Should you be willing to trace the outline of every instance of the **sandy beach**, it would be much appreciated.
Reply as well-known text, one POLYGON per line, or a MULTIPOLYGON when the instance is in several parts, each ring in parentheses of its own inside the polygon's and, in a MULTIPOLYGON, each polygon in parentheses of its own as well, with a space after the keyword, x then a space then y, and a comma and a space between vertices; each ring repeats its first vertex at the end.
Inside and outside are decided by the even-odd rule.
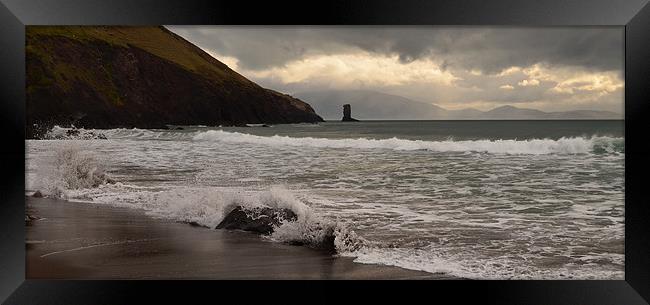
POLYGON ((387 266, 354 263, 352 258, 336 257, 318 250, 266 241, 256 235, 246 232, 209 229, 147 216, 143 211, 97 204, 70 202, 45 198, 26 197, 26 210, 28 214, 41 218, 26 226, 26 278, 33 279, 238 279, 451 279, 447 276, 387 266))

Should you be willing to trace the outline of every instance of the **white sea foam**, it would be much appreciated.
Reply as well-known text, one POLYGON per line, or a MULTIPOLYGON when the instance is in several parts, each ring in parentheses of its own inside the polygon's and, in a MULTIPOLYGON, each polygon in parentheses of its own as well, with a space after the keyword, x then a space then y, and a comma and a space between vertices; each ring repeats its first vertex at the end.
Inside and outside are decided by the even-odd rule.
POLYGON ((600 137, 525 140, 419 141, 400 139, 340 139, 261 136, 224 131, 113 129, 95 131, 105 134, 110 141, 28 141, 28 189, 44 191, 38 180, 48 177, 62 198, 145 210, 148 215, 215 228, 235 206, 289 208, 298 215, 297 221, 283 223, 267 238, 274 241, 315 245, 332 238, 339 255, 355 257, 355 262, 391 265, 434 273, 441 272, 461 277, 491 279, 554 279, 570 277, 584 279, 619 279, 623 277, 624 255, 622 251, 623 239, 623 174, 624 138, 600 137), (340 148, 354 157, 354 167, 344 167, 313 154, 315 148, 340 148), (401 171, 394 171, 391 162, 404 150, 424 150, 412 160, 400 160, 401 171), (309 156, 308 167, 292 166, 296 156, 309 156), (98 174, 105 173, 124 182, 104 183, 98 174), (420 160, 436 160, 434 166, 422 167, 420 160), (285 156, 284 146, 298 154, 285 156), (293 190, 273 184, 287 183, 293 190), (461 153, 437 154, 426 151, 461 153))
POLYGON ((154 194, 149 200, 154 202, 148 214, 178 221, 194 223, 214 229, 231 210, 238 206, 249 212, 256 207, 269 207, 277 209, 289 209, 297 215, 297 220, 293 221, 286 220, 280 224, 268 238, 273 241, 304 244, 308 246, 321 246, 331 237, 338 252, 357 250, 368 242, 356 235, 352 229, 338 222, 329 220, 316 214, 313 209, 295 197, 291 191, 281 186, 273 186, 266 190, 249 192, 224 188, 182 189, 154 194))
POLYGON ((70 144, 57 151, 55 156, 54 165, 45 175, 45 194, 57 197, 65 198, 66 190, 72 190, 94 188, 102 184, 113 182, 113 180, 106 174, 101 162, 97 160, 96 156, 92 153, 81 149, 77 144, 70 144))
POLYGON ((246 211, 251 211, 257 207, 269 207, 277 209, 289 209, 297 215, 297 220, 282 222, 268 238, 273 241, 304 244, 308 246, 321 246, 331 237, 338 251, 350 251, 360 248, 365 241, 356 235, 352 229, 335 221, 329 220, 315 214, 311 208, 293 195, 291 191, 282 186, 274 186, 262 191, 248 191, 236 188, 204 187, 178 187, 162 191, 151 188, 120 183, 106 184, 107 177, 91 153, 81 151, 77 146, 68 146, 57 153, 57 172, 51 179, 48 195, 75 201, 90 201, 95 203, 140 209, 144 209, 148 215, 183 222, 192 223, 214 229, 234 207, 241 207, 246 211))
POLYGON ((333 242, 337 252, 354 251, 368 244, 366 240, 360 237, 348 226, 339 222, 326 219, 317 214, 308 206, 299 200, 295 198, 291 192, 283 188, 273 187, 266 197, 273 200, 266 200, 265 203, 272 203, 272 206, 280 208, 288 208, 295 212, 298 216, 296 221, 284 221, 280 226, 275 228, 274 231, 269 238, 276 241, 305 244, 315 246, 320 246, 328 242, 328 240, 333 238, 333 242))
POLYGON ((457 255, 447 254, 443 256, 437 254, 431 249, 425 250, 398 248, 364 248, 358 251, 350 253, 345 253, 341 255, 355 257, 354 262, 369 264, 376 264, 396 266, 407 269, 451 275, 462 278, 490 280, 501 279, 526 280, 555 279, 583 279, 587 280, 600 279, 623 279, 624 270, 596 270, 590 265, 586 264, 582 265, 568 264, 559 268, 542 268, 532 265, 525 266, 517 265, 510 265, 511 261, 507 258, 493 258, 485 260, 471 254, 463 255, 457 255))
POLYGON ((102 139, 106 139, 106 137, 103 133, 93 130, 89 130, 82 128, 75 128, 74 126, 70 128, 66 128, 55 125, 44 135, 44 139, 53 140, 83 140, 102 139))
POLYGON ((55 125, 47 132, 45 134, 44 138, 47 139, 63 139, 67 137, 67 131, 72 129, 70 128, 64 128, 57 125, 55 125))
POLYGON ((482 152, 500 154, 573 154, 622 152, 624 144, 624 138, 602 137, 583 138, 583 137, 561 138, 557 140, 549 139, 509 140, 495 140, 431 141, 400 139, 401 138, 378 139, 359 138, 335 139, 307 137, 269 136, 260 136, 235 132, 228 132, 220 130, 209 130, 195 135, 193 139, 197 141, 212 141, 216 142, 252 144, 285 147, 287 146, 300 147, 329 148, 374 149, 383 149, 403 151, 424 150, 438 152, 482 152))
POLYGON ((47 140, 75 140, 110 139, 139 139, 141 140, 152 139, 175 140, 182 139, 193 136, 196 133, 187 133, 170 130, 156 130, 150 129, 128 128, 104 129, 88 129, 72 127, 62 127, 55 125, 42 137, 47 140))

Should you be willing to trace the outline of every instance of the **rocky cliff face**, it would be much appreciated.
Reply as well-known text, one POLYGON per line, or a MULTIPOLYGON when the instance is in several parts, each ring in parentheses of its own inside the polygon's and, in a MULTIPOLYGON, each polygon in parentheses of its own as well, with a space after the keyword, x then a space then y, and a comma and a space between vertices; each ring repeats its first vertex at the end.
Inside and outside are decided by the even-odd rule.
POLYGON ((26 32, 27 96, 27 138, 38 137, 53 125, 71 125, 88 128, 163 128, 166 124, 179 125, 199 124, 204 125, 242 125, 248 123, 293 123, 322 121, 309 104, 290 96, 261 87, 232 70, 197 47, 162 27, 70 27, 28 26, 26 32))

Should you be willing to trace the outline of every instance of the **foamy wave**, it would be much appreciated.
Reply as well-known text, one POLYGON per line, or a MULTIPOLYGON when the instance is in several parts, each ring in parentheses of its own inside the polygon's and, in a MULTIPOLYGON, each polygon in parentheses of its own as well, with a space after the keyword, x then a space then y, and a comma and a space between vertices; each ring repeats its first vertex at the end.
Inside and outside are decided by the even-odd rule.
POLYGON ((74 126, 70 128, 66 128, 55 125, 44 135, 43 139, 54 140, 81 140, 102 139, 106 139, 106 137, 103 133, 93 130, 89 130, 81 128, 75 128, 74 126))
POLYGON ((298 218, 296 221, 285 221, 279 226, 275 228, 273 233, 268 237, 272 240, 289 243, 297 243, 315 247, 329 246, 329 244, 333 244, 337 253, 349 252, 357 250, 369 244, 366 240, 358 236, 351 228, 337 221, 332 221, 324 218, 314 213, 312 209, 297 199, 288 191, 284 189, 272 188, 271 194, 275 194, 276 198, 282 199, 282 205, 275 205, 280 208, 289 208, 297 214, 298 218))
POLYGON ((179 140, 190 139, 196 133, 190 132, 186 132, 174 130, 156 130, 133 128, 119 128, 115 129, 111 129, 101 131, 110 139, 127 139, 150 140, 179 140))
POLYGON ((580 265, 568 264, 560 268, 545 268, 532 265, 521 266, 512 264, 510 259, 506 257, 485 259, 469 253, 438 255, 434 249, 380 248, 364 248, 359 251, 343 254, 347 256, 355 257, 354 262, 369 264, 377 264, 395 266, 407 269, 422 271, 434 274, 446 274, 462 278, 489 280, 507 279, 518 280, 545 280, 572 279, 591 280, 614 279, 621 280, 624 276, 623 270, 596 270, 588 264, 580 265))
POLYGON ((214 229, 235 207, 242 207, 244 211, 251 212, 258 207, 269 207, 275 209, 288 209, 294 212, 298 218, 294 221, 285 221, 275 228, 273 234, 267 238, 276 241, 318 247, 327 243, 334 244, 338 251, 349 251, 360 247, 364 242, 351 229, 315 214, 309 206, 294 196, 292 192, 283 187, 273 186, 263 191, 256 191, 234 188, 204 187, 174 187, 168 190, 162 190, 158 188, 133 185, 116 182, 107 175, 102 163, 92 151, 83 150, 78 142, 71 142, 56 151, 51 166, 41 165, 45 187, 42 191, 45 195, 75 201, 90 202, 145 210, 151 216, 195 224, 214 229))
POLYGON ((155 194, 148 201, 155 202, 149 211, 150 215, 199 225, 214 229, 235 207, 242 207, 246 213, 254 213, 254 208, 261 207, 269 207, 275 209, 288 209, 294 212, 298 218, 294 221, 286 220, 274 228, 273 233, 265 238, 278 242, 304 245, 319 248, 333 244, 337 253, 350 252, 355 251, 369 244, 366 240, 359 236, 349 227, 337 221, 327 219, 315 213, 313 209, 293 195, 292 191, 280 186, 272 186, 268 190, 249 192, 224 188, 174 190, 155 194))
POLYGON ((91 201, 95 203, 140 209, 144 209, 148 215, 155 217, 193 224, 213 229, 217 227, 230 212, 237 207, 241 207, 246 212, 254 213, 254 208, 261 207, 268 207, 276 209, 288 209, 294 212, 298 218, 294 221, 286 220, 276 227, 271 235, 265 237, 273 241, 294 244, 299 244, 319 248, 327 244, 333 244, 339 253, 354 251, 369 243, 360 237, 349 227, 339 222, 330 220, 316 214, 312 208, 294 196, 292 192, 284 187, 274 186, 262 191, 248 191, 243 189, 214 187, 208 188, 198 188, 180 187, 170 190, 162 191, 119 183, 109 185, 105 184, 95 188, 78 189, 65 191, 65 198, 74 201, 91 201))
POLYGON ((288 146, 299 147, 330 148, 375 149, 384 149, 402 151, 424 150, 438 152, 482 152, 498 154, 574 154, 597 153, 624 153, 624 138, 594 137, 589 138, 579 137, 567 138, 563 137, 557 140, 547 139, 513 140, 497 140, 433 141, 411 140, 395 138, 385 139, 372 139, 362 138, 336 139, 305 137, 291 137, 278 135, 267 137, 234 132, 227 132, 219 130, 212 130, 196 134, 193 139, 197 141, 211 141, 229 143, 253 144, 284 147, 288 146))
POLYGON ((56 152, 54 170, 50 174, 45 192, 48 195, 64 198, 66 197, 66 191, 71 190, 94 188, 106 183, 112 183, 115 181, 109 177, 101 164, 91 152, 81 150, 77 145, 69 145, 56 152))
POLYGON ((72 127, 61 127, 57 125, 49 130, 43 137, 43 139, 50 140, 81 140, 104 139, 128 139, 151 140, 177 140, 190 139, 196 134, 193 132, 180 132, 176 130, 164 130, 150 129, 128 128, 102 129, 88 129, 72 127))

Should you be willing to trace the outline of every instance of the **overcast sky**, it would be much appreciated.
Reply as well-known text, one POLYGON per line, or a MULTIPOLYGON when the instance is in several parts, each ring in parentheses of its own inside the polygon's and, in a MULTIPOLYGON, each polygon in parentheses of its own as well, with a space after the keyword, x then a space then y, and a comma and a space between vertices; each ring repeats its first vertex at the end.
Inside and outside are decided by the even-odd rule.
POLYGON ((422 102, 432 103, 449 109, 472 108, 486 110, 505 105, 552 111, 582 109, 605 110, 623 113, 623 27, 526 28, 486 27, 269 27, 169 26, 169 29, 190 41, 241 74, 265 87, 288 93, 307 91, 363 89, 399 95, 422 102))

